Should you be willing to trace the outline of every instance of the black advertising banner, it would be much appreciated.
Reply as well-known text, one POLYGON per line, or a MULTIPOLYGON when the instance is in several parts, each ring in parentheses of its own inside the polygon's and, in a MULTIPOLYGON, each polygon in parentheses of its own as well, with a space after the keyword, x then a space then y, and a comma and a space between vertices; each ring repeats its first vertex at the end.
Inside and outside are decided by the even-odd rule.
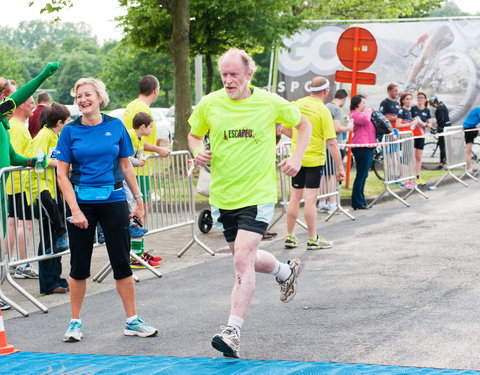
MULTIPOLYGON (((466 19, 439 21, 356 24, 334 26, 330 25, 321 27, 315 30, 306 30, 284 41, 289 50, 281 50, 278 57, 278 76, 277 93, 289 100, 295 100, 309 94, 309 84, 311 79, 318 75, 326 76, 333 83, 335 70, 347 70, 338 59, 336 52, 337 41, 346 28, 356 26, 364 28, 372 33, 378 43, 378 54, 376 60, 367 70, 377 74, 377 84, 372 86, 362 85, 358 86, 357 92, 366 96, 369 106, 376 108, 386 96, 386 87, 391 81, 399 84, 401 92, 409 91, 414 94, 422 90, 429 97, 436 95, 450 108, 452 123, 461 123, 471 108, 480 105, 479 85, 480 71, 480 20, 466 19)), ((337 84, 337 88, 342 87, 350 91, 350 84, 337 84)))

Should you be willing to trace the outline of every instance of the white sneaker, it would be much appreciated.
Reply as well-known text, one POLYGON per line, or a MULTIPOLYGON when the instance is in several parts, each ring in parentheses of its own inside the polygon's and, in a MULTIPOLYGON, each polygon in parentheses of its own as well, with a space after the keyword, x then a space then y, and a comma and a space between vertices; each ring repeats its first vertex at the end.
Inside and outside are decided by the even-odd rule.
POLYGON ((295 258, 287 262, 292 272, 289 278, 283 282, 277 279, 280 286, 280 300, 285 303, 289 302, 294 298, 296 294, 297 284, 297 279, 302 270, 303 265, 299 258, 295 258))
POLYGON ((138 336, 143 338, 148 337, 153 337, 158 334, 158 330, 146 323, 139 317, 135 319, 130 323, 125 323, 124 335, 129 336, 138 336))
POLYGON ((216 335, 212 339, 212 346, 217 350, 223 353, 224 357, 239 358, 240 336, 235 327, 229 326, 221 326, 222 332, 216 335))
POLYGON ((336 215, 337 214, 341 213, 336 209, 339 207, 335 204, 336 205, 328 205, 328 209, 329 208, 328 212, 330 215, 333 211, 336 215))
POLYGON ((36 279, 40 278, 38 272, 31 266, 29 265, 24 267, 20 266, 17 266, 15 270, 14 277, 14 278, 19 279, 36 279))
POLYGON ((83 335, 82 334, 82 330, 83 326, 81 323, 74 321, 75 322, 70 322, 63 339, 64 342, 76 342, 81 341, 83 335))
POLYGON ((329 212, 329 208, 328 204, 319 205, 321 204, 319 204, 317 208, 318 208, 318 212, 323 213, 327 213, 329 212))

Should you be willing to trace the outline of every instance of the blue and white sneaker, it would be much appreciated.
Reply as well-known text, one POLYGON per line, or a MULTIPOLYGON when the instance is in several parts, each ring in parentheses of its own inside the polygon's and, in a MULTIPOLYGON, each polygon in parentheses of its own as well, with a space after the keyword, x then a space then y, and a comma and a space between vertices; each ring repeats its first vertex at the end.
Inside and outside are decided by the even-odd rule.
POLYGON ((142 228, 139 227, 139 226, 132 224, 129 227, 130 237, 135 238, 139 238, 144 236, 148 231, 148 229, 142 228))
POLYGON ((57 253, 65 251, 69 249, 68 238, 66 232, 65 234, 57 238, 56 243, 54 248, 54 252, 57 253))
POLYGON ((78 322, 74 321, 69 323, 69 325, 63 339, 64 342, 77 342, 81 340, 82 338, 82 331, 83 325, 78 322))
POLYGON ((31 266, 31 265, 27 263, 28 264, 17 266, 15 270, 14 277, 16 279, 39 279, 39 275, 36 269, 31 266))
POLYGON ((126 323, 124 331, 124 335, 128 336, 151 337, 158 335, 158 330, 144 322, 140 317, 139 317, 135 319, 130 323, 126 323))

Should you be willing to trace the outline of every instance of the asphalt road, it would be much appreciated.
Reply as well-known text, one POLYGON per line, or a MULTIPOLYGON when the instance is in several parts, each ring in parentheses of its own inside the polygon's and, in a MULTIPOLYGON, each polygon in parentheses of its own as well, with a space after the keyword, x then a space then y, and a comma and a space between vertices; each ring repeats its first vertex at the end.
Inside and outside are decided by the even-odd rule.
MULTIPOLYGON (((242 333, 241 357, 246 359, 316 361, 428 367, 458 369, 480 369, 479 343, 480 319, 480 260, 478 228, 480 213, 480 182, 467 188, 456 183, 428 192, 428 201, 416 194, 408 199, 412 206, 407 208, 397 201, 384 202, 367 211, 355 211, 356 221, 351 221, 341 214, 328 223, 318 220, 319 233, 336 242, 332 249, 320 251, 305 251, 306 233, 299 228, 300 246, 293 250, 284 250, 282 239, 262 243, 262 247, 284 260, 299 256, 305 263, 296 298, 288 304, 279 302, 279 289, 271 275, 258 275, 254 299, 242 333)), ((10 344, 23 351, 58 353, 139 354, 158 356, 215 357, 219 355, 210 345, 211 338, 228 318, 229 296, 233 280, 230 256, 219 254, 205 262, 193 262, 187 267, 173 270, 160 278, 143 279, 137 286, 139 313, 145 320, 160 329, 159 337, 144 339, 123 336, 123 311, 118 295, 111 288, 87 297, 83 310, 84 338, 80 343, 63 343, 61 339, 69 319, 69 305, 64 303, 51 308, 49 314, 33 313, 29 318, 11 317, 5 323, 10 344)), ((218 247, 222 245, 221 235, 212 231, 211 235, 218 247)), ((194 248, 184 256, 187 260, 203 250, 194 248)), ((279 238, 284 232, 284 219, 278 224, 279 238)), ((158 244, 170 233, 158 234, 158 244)))

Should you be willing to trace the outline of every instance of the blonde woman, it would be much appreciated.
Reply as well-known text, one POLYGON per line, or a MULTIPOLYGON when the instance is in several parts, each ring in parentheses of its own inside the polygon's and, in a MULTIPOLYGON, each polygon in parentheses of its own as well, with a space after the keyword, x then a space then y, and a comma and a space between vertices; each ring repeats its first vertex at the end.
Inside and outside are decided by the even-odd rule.
POLYGON ((127 131, 120 120, 103 114, 99 111, 108 104, 109 100, 104 83, 94 78, 81 78, 76 82, 72 93, 82 115, 63 129, 56 149, 58 182, 67 204, 68 227, 71 256, 71 266, 69 283, 72 318, 64 337, 64 342, 73 342, 80 341, 82 337, 82 326, 80 313, 86 289, 86 280, 90 275, 90 267, 96 224, 100 223, 104 231, 108 254, 112 267, 117 290, 121 298, 127 319, 123 334, 131 336, 150 337, 158 334, 157 330, 144 322, 137 314, 136 309, 134 285, 129 260, 130 245, 129 226, 129 216, 143 217, 144 211, 142 198, 129 158, 134 151, 127 131), (137 207, 129 214, 123 183, 124 178, 137 201, 137 207), (72 172, 68 174, 71 166, 72 172))

